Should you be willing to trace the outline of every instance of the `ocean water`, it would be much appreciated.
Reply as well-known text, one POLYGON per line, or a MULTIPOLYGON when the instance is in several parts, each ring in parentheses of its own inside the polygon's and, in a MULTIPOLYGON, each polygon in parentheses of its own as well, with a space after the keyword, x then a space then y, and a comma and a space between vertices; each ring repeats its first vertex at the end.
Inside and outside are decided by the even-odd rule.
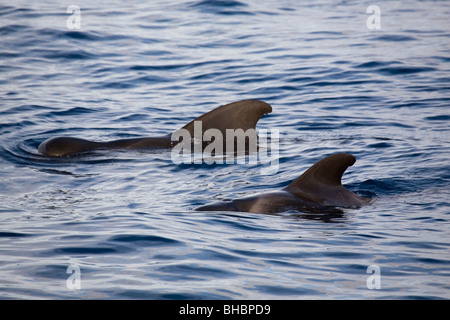
POLYGON ((0 299, 450 299, 450 129, 450 7, 447 1, 376 1, 380 14, 367 10, 370 4, 357 1, 227 0, 153 1, 18 1, 0 3, 0 299), (260 99, 273 105, 273 112, 259 121, 257 129, 279 129, 280 135, 277 173, 261 175, 261 164, 174 164, 169 150, 100 152, 71 158, 53 158, 40 155, 36 149, 43 140, 55 136, 76 136, 101 141, 130 137, 156 136, 172 132, 198 116, 218 106, 241 99, 260 99), (359 209, 344 209, 338 214, 288 212, 276 215, 229 212, 195 212, 197 206, 266 191, 282 189, 318 160, 336 152, 354 153, 358 161, 344 173, 343 184, 353 192, 374 198, 370 204, 359 209), (80 13, 66 10, 71 5, 77 5, 80 13))

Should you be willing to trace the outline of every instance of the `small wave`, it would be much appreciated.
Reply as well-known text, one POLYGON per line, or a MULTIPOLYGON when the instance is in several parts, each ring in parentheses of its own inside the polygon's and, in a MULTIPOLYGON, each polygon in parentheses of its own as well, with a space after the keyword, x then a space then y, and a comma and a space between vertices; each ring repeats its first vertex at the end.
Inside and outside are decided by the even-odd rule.
POLYGON ((171 265, 159 267, 155 271, 159 272, 158 277, 165 280, 174 280, 178 281, 183 280, 185 281, 190 280, 203 279, 211 277, 212 278, 227 278, 235 276, 236 274, 230 270, 226 270, 222 268, 215 268, 205 267, 198 264, 184 264, 180 263, 180 264, 171 265))
POLYGON ((34 112, 44 110, 49 110, 53 108, 35 104, 23 104, 25 105, 20 105, 13 107, 10 108, 6 110, 2 111, 2 114, 7 115, 15 114, 19 114, 27 112, 34 112))
MULTIPOLYGON (((98 57, 94 54, 81 49, 73 50, 61 50, 57 49, 59 50, 47 50, 41 55, 43 58, 50 59, 56 59, 77 60, 85 60, 94 59, 98 57)), ((38 50, 30 50, 34 53, 40 54, 42 50, 36 51, 38 50)))
POLYGON ((378 68, 385 67, 389 66, 393 64, 398 64, 401 62, 395 61, 368 61, 370 62, 366 62, 356 65, 355 68, 362 69, 370 68, 370 69, 374 68, 378 68))
POLYGON ((54 255, 54 254, 59 255, 64 255, 69 254, 74 255, 78 254, 83 255, 89 255, 93 254, 96 255, 107 254, 123 252, 123 250, 118 250, 117 248, 109 247, 102 247, 98 246, 100 247, 66 247, 55 249, 54 249, 52 253, 49 254, 54 255))
POLYGON ((399 42, 412 41, 417 40, 417 38, 410 36, 400 35, 396 35, 393 34, 389 35, 384 35, 378 36, 377 35, 376 40, 380 41, 393 42, 399 42))
POLYGON ((433 121, 449 121, 450 119, 450 115, 435 115, 437 116, 433 116, 425 117, 424 120, 433 121))
POLYGON ((433 71, 437 70, 435 68, 427 67, 384 67, 386 68, 381 68, 377 70, 379 73, 387 75, 404 75, 416 73, 427 72, 433 71))
POLYGON ((374 71, 385 75, 397 75, 417 73, 433 71, 437 69, 429 67, 407 66, 402 63, 403 62, 397 61, 369 61, 354 66, 354 68, 359 69, 374 69, 374 71))
POLYGON ((385 142, 381 142, 377 143, 371 144, 366 147, 370 148, 374 148, 376 149, 383 148, 390 148, 394 146, 393 144, 385 142))
POLYGON ((194 8, 198 9, 203 12, 211 13, 223 15, 254 15, 255 13, 251 11, 244 10, 242 9, 248 7, 248 5, 242 2, 234 0, 204 0, 202 1, 196 2, 190 5, 193 9, 194 8))
MULTIPOLYGON (((62 175, 70 175, 76 177, 86 176, 84 175, 76 174, 68 170, 67 165, 72 163, 85 164, 91 164, 117 162, 126 162, 130 160, 125 157, 121 157, 122 153, 101 152, 104 150, 87 152, 77 157, 51 157, 43 155, 38 152, 38 146, 48 137, 43 137, 41 133, 40 135, 23 140, 13 140, 0 146, 0 150, 2 154, 2 158, 7 161, 16 165, 24 165, 33 167, 41 172, 62 175)), ((56 130, 55 132, 60 132, 60 130, 56 130)))
POLYGON ((233 0, 203 0, 194 3, 190 6, 194 7, 198 7, 225 8, 246 7, 248 5, 244 3, 239 1, 233 0))
POLYGON ((0 238, 22 238, 32 236, 31 234, 28 234, 16 232, 0 232, 0 238))
POLYGON ((129 39, 129 37, 125 35, 113 34, 95 31, 85 30, 70 30, 55 28, 36 28, 29 31, 37 34, 41 37, 43 36, 47 37, 52 40, 61 39, 65 39, 69 41, 92 42, 96 42, 115 41, 120 40, 129 39))
POLYGON ((375 180, 371 179, 365 181, 359 184, 358 188, 360 189, 367 190, 376 194, 380 196, 383 195, 398 195, 404 193, 409 193, 416 192, 418 189, 417 184, 413 180, 409 180, 397 178, 387 178, 385 179, 379 179, 375 180))
POLYGON ((47 114, 51 117, 56 116, 71 116, 83 114, 92 113, 98 112, 99 110, 93 108, 75 107, 67 110, 57 111, 53 111, 47 114))
POLYGON ((23 33, 26 31, 31 29, 30 27, 25 25, 11 24, 12 25, 8 25, 1 27, 0 28, 0 36, 5 36, 10 35, 16 33, 23 33))

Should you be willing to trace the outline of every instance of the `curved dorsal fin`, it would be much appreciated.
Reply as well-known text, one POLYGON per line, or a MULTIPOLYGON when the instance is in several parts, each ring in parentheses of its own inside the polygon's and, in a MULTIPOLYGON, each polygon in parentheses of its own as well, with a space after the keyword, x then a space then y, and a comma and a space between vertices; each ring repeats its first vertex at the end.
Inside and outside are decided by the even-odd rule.
POLYGON ((342 186, 341 179, 343 174, 347 168, 355 163, 356 159, 353 155, 345 153, 338 153, 322 159, 316 163, 288 186, 284 189, 290 190, 303 189, 306 187, 319 185, 326 186, 342 186))
POLYGON ((224 105, 204 114, 185 125, 182 129, 187 129, 193 136, 194 132, 194 121, 202 121, 202 131, 205 131, 211 128, 218 129, 225 135, 226 129, 242 129, 245 131, 250 128, 255 129, 257 122, 262 116, 271 112, 272 108, 270 105, 262 101, 256 100, 243 100, 224 105))

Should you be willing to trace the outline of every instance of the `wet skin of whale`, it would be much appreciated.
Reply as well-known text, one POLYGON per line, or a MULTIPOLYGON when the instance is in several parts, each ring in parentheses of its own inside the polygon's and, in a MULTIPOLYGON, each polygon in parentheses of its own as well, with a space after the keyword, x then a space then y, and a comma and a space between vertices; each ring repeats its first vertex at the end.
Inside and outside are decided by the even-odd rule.
MULTIPOLYGON (((255 129, 257 122, 262 116, 271 112, 272 108, 269 104, 258 100, 243 100, 221 106, 197 118, 175 132, 185 128, 194 137, 194 122, 201 121, 203 133, 209 129, 219 129, 225 138, 225 129, 241 129, 246 132, 249 129, 255 129)), ((125 139, 103 142, 99 142, 73 137, 57 137, 48 139, 39 145, 38 150, 40 153, 48 156, 69 156, 89 151, 107 149, 138 149, 161 148, 170 148, 178 143, 171 140, 172 133, 167 135, 158 137, 152 137, 125 139)))
POLYGON ((302 212, 313 212, 321 209, 339 207, 359 207, 369 202, 370 199, 361 197, 342 186, 341 179, 343 174, 347 168, 355 163, 356 159, 353 155, 345 153, 339 153, 324 158, 315 164, 289 185, 280 191, 264 193, 238 199, 228 202, 219 202, 197 208, 196 211, 235 211, 257 213, 277 213, 290 210, 296 210, 302 212))

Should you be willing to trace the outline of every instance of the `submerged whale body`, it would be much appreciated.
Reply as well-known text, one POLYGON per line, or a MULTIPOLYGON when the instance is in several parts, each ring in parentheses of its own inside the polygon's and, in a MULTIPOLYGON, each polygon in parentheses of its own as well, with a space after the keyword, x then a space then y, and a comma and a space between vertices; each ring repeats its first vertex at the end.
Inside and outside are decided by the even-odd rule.
POLYGON ((361 197, 342 186, 341 181, 342 176, 346 169, 354 164, 356 159, 353 155, 345 153, 339 153, 324 158, 315 164, 289 185, 283 189, 279 191, 264 193, 242 198, 227 202, 219 202, 203 206, 196 209, 198 211, 235 211, 257 213, 277 213, 290 210, 296 210, 302 212, 313 212, 322 209, 340 207, 359 207, 369 202, 370 199, 361 197))
MULTIPOLYGON (((255 129, 257 122, 262 116, 271 112, 272 108, 269 104, 258 100, 243 100, 221 106, 195 119, 180 129, 174 132, 175 133, 182 129, 186 130, 194 137, 194 122, 201 122, 203 133, 209 129, 218 129, 225 136, 226 129, 241 129, 245 131, 249 129, 255 129)), ((104 142, 98 142, 80 138, 70 137, 57 137, 48 139, 39 145, 38 150, 40 153, 48 156, 69 156, 89 151, 107 149, 138 149, 161 148, 170 148, 178 143, 171 140, 172 133, 167 135, 158 137, 153 137, 122 139, 104 142)))

